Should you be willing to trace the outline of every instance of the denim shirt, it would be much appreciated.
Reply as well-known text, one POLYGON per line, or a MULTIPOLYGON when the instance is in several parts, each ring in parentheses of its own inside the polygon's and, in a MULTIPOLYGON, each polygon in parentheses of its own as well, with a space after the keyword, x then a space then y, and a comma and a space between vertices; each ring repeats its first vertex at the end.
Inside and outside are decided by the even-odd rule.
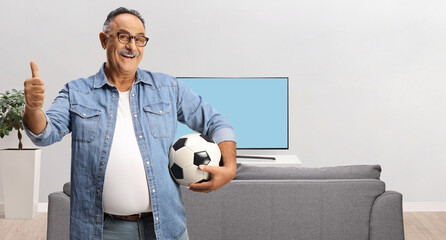
MULTIPOLYGON (((153 212, 155 231, 158 239, 176 239, 186 231, 186 218, 179 186, 171 177, 168 167, 168 154, 175 137, 178 121, 184 123, 194 130, 211 137, 218 143, 224 141, 236 141, 235 135, 229 122, 198 95, 194 93, 180 81, 168 75, 141 70, 138 67, 135 81, 130 93, 130 104, 135 133, 144 164, 153 212)), ((45 146, 59 141, 67 134, 71 132, 72 142, 71 167, 70 235, 70 239, 102 239, 103 221, 102 193, 106 169, 114 134, 119 96, 117 88, 109 83, 104 73, 104 64, 98 73, 92 76, 75 80, 67 83, 46 112, 47 125, 41 134, 35 135, 25 126, 26 131, 31 140, 38 146, 45 146)))

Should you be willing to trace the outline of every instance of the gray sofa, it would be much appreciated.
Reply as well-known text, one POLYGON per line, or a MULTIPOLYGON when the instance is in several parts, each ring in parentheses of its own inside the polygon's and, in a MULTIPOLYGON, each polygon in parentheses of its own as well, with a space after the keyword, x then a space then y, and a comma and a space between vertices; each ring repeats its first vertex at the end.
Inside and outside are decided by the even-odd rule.
MULTIPOLYGON (((402 208, 402 195, 394 191, 386 191, 384 182, 379 179, 382 168, 378 165, 363 165, 321 168, 295 168, 257 167, 238 164, 237 174, 235 179, 217 191, 206 194, 192 192, 185 188, 181 188, 186 211, 189 236, 191 240, 229 240, 270 239, 279 240, 283 239, 322 240, 400 240, 404 239, 402 208)), ((48 217, 48 240, 60 240, 69 239, 69 200, 70 184, 66 183, 62 191, 49 194, 48 217)))

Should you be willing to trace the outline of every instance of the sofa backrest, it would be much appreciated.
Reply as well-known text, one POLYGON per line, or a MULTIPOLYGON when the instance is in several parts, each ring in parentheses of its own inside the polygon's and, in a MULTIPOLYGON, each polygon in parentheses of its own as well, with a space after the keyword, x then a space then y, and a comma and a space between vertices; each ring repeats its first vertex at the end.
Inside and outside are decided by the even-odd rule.
POLYGON ((359 165, 341 166, 331 167, 315 168, 293 167, 265 167, 251 166, 244 164, 237 164, 237 172, 234 180, 275 180, 298 179, 379 179, 381 172, 381 165, 359 165))
MULTIPOLYGON (((292 167, 287 168, 281 167, 265 167, 251 166, 238 163, 237 166, 237 172, 234 180, 274 180, 309 179, 307 180, 316 179, 380 179, 381 169, 381 165, 357 165, 316 168, 292 167)), ((63 192, 69 196, 70 196, 71 185, 69 181, 63 188, 63 192)))
POLYGON ((63 191, 66 195, 70 196, 71 194, 71 182, 66 182, 68 183, 65 183, 63 187, 63 191))

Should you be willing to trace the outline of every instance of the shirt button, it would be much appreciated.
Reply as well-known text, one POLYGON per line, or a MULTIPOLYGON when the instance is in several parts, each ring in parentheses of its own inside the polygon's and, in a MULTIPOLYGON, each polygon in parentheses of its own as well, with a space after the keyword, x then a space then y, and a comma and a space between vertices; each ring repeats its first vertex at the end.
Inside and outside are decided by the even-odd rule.
POLYGON ((135 96, 135 94, 132 94, 132 96, 135 96))
POLYGON ((155 189, 153 189, 152 191, 154 194, 155 190, 155 189))
POLYGON ((151 162, 147 161, 146 164, 149 165, 150 163, 151 162))
POLYGON ((143 138, 142 134, 141 136, 140 134, 139 138, 143 138))
POLYGON ((96 221, 99 221, 101 219, 98 217, 96 217, 96 221))
POLYGON ((155 220, 158 221, 159 219, 160 218, 156 217, 155 220))
POLYGON ((160 114, 164 113, 162 112, 164 111, 159 111, 160 114))
POLYGON ((105 162, 101 162, 102 167, 104 164, 105 166, 105 162))
POLYGON ((106 139, 109 140, 109 136, 106 136, 106 139))
POLYGON ((83 112, 82 116, 86 116, 85 112, 84 114, 83 112))
POLYGON ((136 118, 137 116, 135 113, 134 117, 136 118))
POLYGON ((112 96, 114 99, 115 95, 115 94, 113 94, 112 96))
POLYGON ((97 189, 97 193, 100 193, 100 189, 97 189))
POLYGON ((114 117, 112 116, 114 115, 110 115, 110 118, 114 117))

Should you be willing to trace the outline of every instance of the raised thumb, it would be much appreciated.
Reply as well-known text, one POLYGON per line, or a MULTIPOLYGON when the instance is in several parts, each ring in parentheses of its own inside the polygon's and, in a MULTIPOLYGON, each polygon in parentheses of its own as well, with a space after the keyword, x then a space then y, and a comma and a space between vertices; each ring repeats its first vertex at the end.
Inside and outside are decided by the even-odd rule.
POLYGON ((37 62, 31 61, 30 64, 32 75, 33 79, 35 77, 39 77, 38 67, 36 63, 37 62))

